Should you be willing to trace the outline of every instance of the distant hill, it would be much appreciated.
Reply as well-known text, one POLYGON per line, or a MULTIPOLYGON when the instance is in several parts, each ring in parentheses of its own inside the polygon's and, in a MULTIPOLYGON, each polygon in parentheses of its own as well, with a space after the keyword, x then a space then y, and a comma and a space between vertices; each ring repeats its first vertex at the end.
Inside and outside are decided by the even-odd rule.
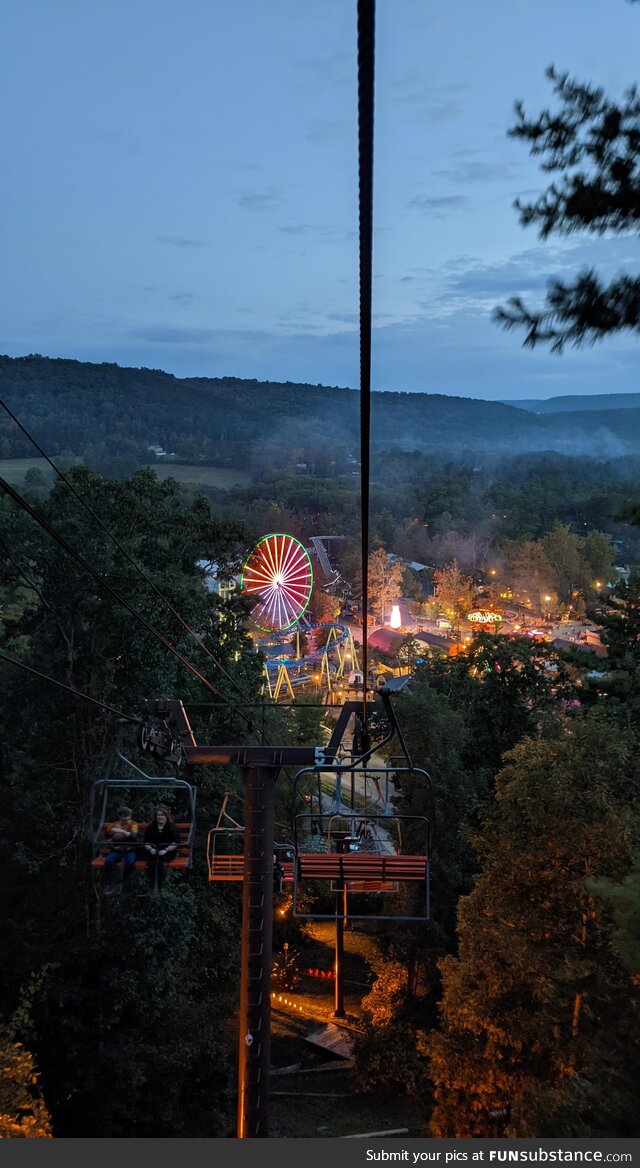
MULTIPOLYGON (((111 363, 97 364, 34 355, 21 358, 0 357, 0 395, 51 455, 74 455, 106 473, 126 473, 150 460, 150 447, 158 446, 181 462, 240 467, 257 472, 271 467, 283 470, 307 466, 316 473, 349 473, 359 453, 359 395, 354 389, 308 384, 265 382, 230 377, 180 379, 161 370, 126 368, 111 363)), ((428 452, 437 456, 481 460, 528 451, 555 451, 568 454, 609 457, 640 453, 640 409, 612 409, 609 397, 580 398, 589 407, 575 411, 572 398, 550 399, 565 406, 565 411, 528 412, 522 402, 510 404, 434 394, 388 392, 372 394, 372 446, 379 449, 398 448, 428 452)), ((34 448, 7 415, 0 416, 0 458, 30 458, 34 448)), ((640 402, 640 395, 612 395, 627 402, 640 402)))
POLYGON ((614 393, 610 394, 584 395, 566 395, 545 399, 507 400, 502 403, 524 410, 538 414, 542 414, 562 412, 581 412, 640 408, 640 393, 614 393))

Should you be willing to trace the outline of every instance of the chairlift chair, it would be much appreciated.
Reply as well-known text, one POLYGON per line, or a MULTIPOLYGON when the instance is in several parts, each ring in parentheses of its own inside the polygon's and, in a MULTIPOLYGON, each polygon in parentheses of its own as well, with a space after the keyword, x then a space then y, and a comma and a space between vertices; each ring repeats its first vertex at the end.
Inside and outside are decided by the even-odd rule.
POLYGON ((215 826, 209 830, 207 841, 207 858, 209 881, 222 882, 241 882, 244 878, 244 826, 238 823, 227 811, 228 802, 232 792, 227 791, 224 796, 221 808, 215 826))
MULTIPOLYGON (((209 882, 242 882, 244 878, 244 826, 232 817, 227 810, 229 800, 233 792, 227 791, 224 796, 216 824, 208 833, 207 846, 207 858, 209 882)), ((282 882, 292 882, 295 847, 293 843, 286 841, 274 843, 274 874, 277 870, 282 882)))
MULTIPOLYGON (((103 868, 109 848, 108 828, 113 821, 109 813, 116 795, 120 803, 130 799, 135 805, 137 797, 140 793, 153 795, 153 802, 164 801, 171 805, 177 796, 180 810, 174 821, 180 836, 180 844, 175 856, 167 865, 167 871, 189 868, 192 864, 195 833, 197 788, 185 779, 172 776, 148 775, 118 751, 116 758, 134 773, 100 779, 93 784, 91 801, 92 853, 91 865, 94 869, 103 868)), ((135 816, 140 832, 139 843, 147 825, 139 816, 135 816)), ((146 867, 146 859, 141 855, 136 859, 135 867, 142 870, 146 867)), ((151 801, 144 799, 144 814, 151 813, 151 801)))
MULTIPOLYGON (((421 884, 422 890, 419 908, 414 914, 400 913, 389 915, 349 909, 349 919, 381 919, 428 920, 430 915, 429 889, 430 825, 427 817, 392 814, 369 814, 366 805, 362 808, 340 808, 333 813, 321 815, 320 822, 324 838, 322 850, 309 848, 313 815, 308 811, 296 815, 294 835, 295 850, 293 901, 293 916, 316 919, 334 919, 336 914, 301 910, 300 905, 301 883, 308 881, 329 881, 332 890, 356 893, 398 892, 400 883, 421 884), (405 849, 405 841, 412 828, 419 831, 422 843, 421 850, 408 853, 405 849), (370 829, 377 846, 363 846, 362 832, 358 833, 360 823, 370 829)), ((420 767, 395 765, 391 767, 365 767, 367 775, 378 774, 390 775, 409 774, 430 782, 429 774, 420 767)), ((345 774, 349 774, 352 768, 347 764, 305 768, 294 777, 294 790, 303 774, 335 774, 338 790, 345 774)))

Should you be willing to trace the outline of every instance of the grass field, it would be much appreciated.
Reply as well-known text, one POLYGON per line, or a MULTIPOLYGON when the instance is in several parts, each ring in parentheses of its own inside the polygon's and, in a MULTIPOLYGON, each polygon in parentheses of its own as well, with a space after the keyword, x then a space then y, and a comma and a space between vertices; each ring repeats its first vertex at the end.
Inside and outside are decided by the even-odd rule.
MULTIPOLYGON (((204 486, 208 485, 223 488, 229 488, 236 485, 245 485, 251 481, 251 475, 246 471, 221 467, 156 464, 150 465, 160 481, 172 476, 180 483, 190 483, 204 486)), ((15 487, 23 487, 26 473, 30 468, 37 468, 42 472, 47 482, 51 482, 55 476, 53 470, 43 458, 8 459, 0 460, 0 475, 15 487)))
POLYGON ((14 486, 23 486, 26 473, 30 468, 38 468, 42 473, 48 483, 53 479, 54 473, 46 461, 40 457, 34 458, 12 459, 0 460, 0 475, 14 486))
POLYGON ((236 485, 245 485, 253 480, 247 471, 222 467, 204 466, 192 466, 172 464, 163 464, 153 463, 150 468, 154 470, 157 476, 161 480, 171 477, 180 482, 214 486, 222 488, 229 488, 236 485))

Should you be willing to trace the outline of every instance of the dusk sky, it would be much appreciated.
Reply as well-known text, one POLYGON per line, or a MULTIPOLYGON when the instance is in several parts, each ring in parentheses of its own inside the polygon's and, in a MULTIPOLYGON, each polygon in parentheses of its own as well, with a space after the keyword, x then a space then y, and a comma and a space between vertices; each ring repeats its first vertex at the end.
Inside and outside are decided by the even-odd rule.
MULTIPOLYGON (((238 376, 358 387, 356 0, 2 0, 0 34, 0 134, 4 171, 0 242, 0 352, 16 357, 31 353, 162 369, 180 376, 238 376)), ((569 275, 594 262, 605 275, 637 270, 637 237, 538 239, 534 229, 521 229, 512 203, 517 196, 532 197, 548 183, 522 143, 507 138, 517 97, 531 116, 554 102, 544 70, 550 63, 580 79, 600 84, 616 99, 638 78, 640 7, 617 0, 377 0, 373 388, 429 392, 493 399, 546 398, 562 394, 637 391, 637 343, 630 334, 563 357, 523 350, 521 333, 504 333, 490 320, 493 307, 517 292, 535 304, 551 274, 569 275)))

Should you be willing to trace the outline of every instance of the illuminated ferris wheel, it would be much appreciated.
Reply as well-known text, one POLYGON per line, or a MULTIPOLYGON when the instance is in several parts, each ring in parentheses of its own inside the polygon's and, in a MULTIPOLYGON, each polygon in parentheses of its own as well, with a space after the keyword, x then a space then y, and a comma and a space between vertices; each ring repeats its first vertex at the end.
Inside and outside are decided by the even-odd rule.
POLYGON ((260 539, 248 556, 243 567, 241 588, 248 595, 259 599, 252 615, 257 626, 266 631, 283 631, 293 626, 307 608, 311 595, 313 583, 313 571, 309 555, 303 545, 291 535, 278 533, 267 535, 260 539))

